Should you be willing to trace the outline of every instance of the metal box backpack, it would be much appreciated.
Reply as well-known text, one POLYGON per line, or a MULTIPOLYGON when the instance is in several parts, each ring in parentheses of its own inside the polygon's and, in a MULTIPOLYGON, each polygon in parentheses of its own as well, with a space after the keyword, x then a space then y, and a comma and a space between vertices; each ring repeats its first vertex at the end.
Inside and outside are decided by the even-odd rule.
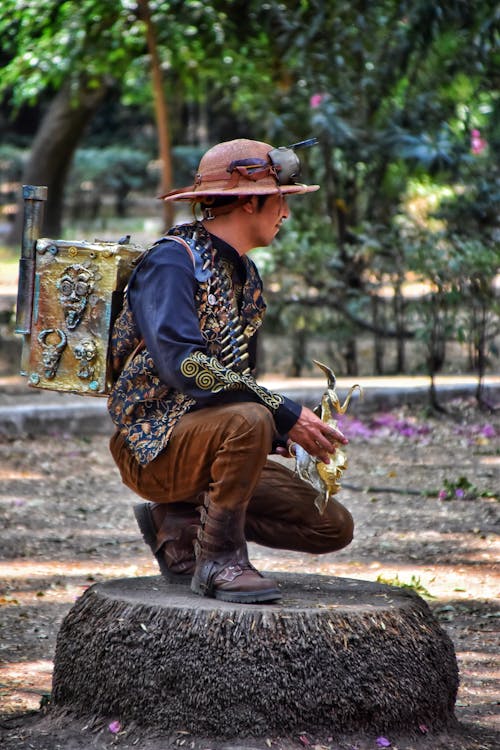
POLYGON ((108 394, 113 384, 109 353, 110 335, 114 321, 122 306, 123 293, 131 273, 145 249, 129 243, 128 239, 118 242, 53 240, 39 237, 47 188, 39 186, 23 186, 25 209, 17 305, 16 332, 23 335, 21 374, 27 377, 29 385, 33 387, 86 395, 103 396, 108 394))

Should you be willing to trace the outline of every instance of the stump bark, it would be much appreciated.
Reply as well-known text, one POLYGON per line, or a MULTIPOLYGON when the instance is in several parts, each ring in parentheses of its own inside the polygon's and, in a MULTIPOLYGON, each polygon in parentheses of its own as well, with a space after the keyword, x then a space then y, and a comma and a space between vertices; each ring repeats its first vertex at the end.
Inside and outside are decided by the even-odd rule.
POLYGON ((283 590, 282 602, 269 605, 237 605, 194 596, 187 587, 169 585, 160 577, 121 579, 93 585, 75 604, 61 625, 56 648, 53 683, 53 707, 81 716, 111 717, 168 732, 182 730, 204 737, 285 736, 295 732, 342 734, 363 731, 414 731, 423 723, 431 730, 442 730, 454 723, 454 706, 458 685, 458 671, 453 645, 423 600, 412 591, 359 580, 311 575, 273 573, 283 590))

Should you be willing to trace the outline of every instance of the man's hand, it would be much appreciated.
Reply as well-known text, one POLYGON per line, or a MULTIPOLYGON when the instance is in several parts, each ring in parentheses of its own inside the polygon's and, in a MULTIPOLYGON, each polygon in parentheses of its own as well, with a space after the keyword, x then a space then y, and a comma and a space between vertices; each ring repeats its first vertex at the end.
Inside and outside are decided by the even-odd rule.
POLYGON ((323 422, 311 410, 303 406, 298 420, 288 434, 290 439, 302 447, 311 455, 316 457, 324 463, 329 463, 329 458, 328 454, 335 453, 336 443, 347 444, 348 440, 340 431, 323 422))

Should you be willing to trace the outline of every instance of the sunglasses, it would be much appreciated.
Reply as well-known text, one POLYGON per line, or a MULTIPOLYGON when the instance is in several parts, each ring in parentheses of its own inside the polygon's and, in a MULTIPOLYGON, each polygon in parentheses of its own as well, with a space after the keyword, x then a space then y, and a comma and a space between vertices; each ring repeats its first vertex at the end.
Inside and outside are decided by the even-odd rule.
POLYGON ((300 177, 301 169, 300 161, 295 151, 299 149, 313 146, 318 143, 318 138, 312 138, 284 147, 273 148, 268 154, 270 162, 259 158, 250 158, 231 161, 227 171, 231 174, 236 171, 250 180, 257 181, 271 175, 276 179, 279 185, 292 185, 297 184, 300 177))

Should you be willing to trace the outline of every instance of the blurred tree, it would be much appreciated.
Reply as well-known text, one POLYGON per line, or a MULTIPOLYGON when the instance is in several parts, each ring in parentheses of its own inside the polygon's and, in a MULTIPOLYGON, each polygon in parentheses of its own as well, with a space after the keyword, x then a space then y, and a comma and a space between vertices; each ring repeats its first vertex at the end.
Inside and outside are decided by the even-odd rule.
POLYGON ((133 190, 139 190, 148 187, 153 190, 158 176, 151 170, 147 153, 132 148, 113 146, 108 148, 92 149, 80 149, 76 151, 71 172, 71 183, 66 193, 66 198, 72 219, 95 219, 100 215, 103 197, 110 195, 113 199, 113 214, 119 217, 125 217, 127 212, 127 204, 129 193, 133 190))
MULTIPOLYGON (((170 84, 173 88, 183 86, 192 98, 205 87, 206 75, 214 73, 208 58, 212 57, 220 68, 220 57, 224 48, 224 35, 218 14, 210 4, 192 0, 153 0, 149 3, 124 0, 113 3, 103 0, 27 0, 21 4, 14 0, 5 0, 0 7, 0 31, 4 64, 0 81, 0 95, 8 97, 14 109, 26 102, 33 103, 51 91, 53 96, 34 140, 23 182, 47 185, 49 197, 46 208, 46 232, 55 236, 60 233, 64 187, 72 157, 87 125, 110 90, 118 87, 125 102, 139 102, 151 108, 150 67, 147 42, 152 53, 156 93, 160 95, 160 59, 162 70, 172 72, 170 84)), ((165 107, 160 106, 157 110, 161 128, 167 128, 165 107)), ((162 145, 162 158, 167 159, 167 149, 162 145)), ((19 225, 14 231, 19 234, 19 225)))
MULTIPOLYGON (((197 137, 218 140, 246 134, 280 144, 317 135, 321 145, 303 154, 305 182, 312 173, 323 189, 294 205, 294 223, 275 256, 281 259, 279 284, 283 284, 283 268, 295 264, 293 299, 302 309, 330 305, 343 320, 342 353, 346 372, 355 374, 357 367, 356 333, 363 328, 379 338, 378 367, 382 366, 380 336, 396 335, 399 345, 399 366, 404 367, 404 339, 409 334, 401 288, 406 266, 407 192, 412 179, 430 179, 433 185, 467 186, 474 177, 468 168, 473 160, 482 175, 488 167, 476 158, 493 143, 500 88, 500 8, 494 0, 374 0, 300 0, 209 0, 148 0, 175 140, 193 144, 197 137), (379 289, 390 282, 394 287, 395 325, 380 302, 379 289), (198 124, 183 132, 186 115, 198 124), (291 254, 291 239, 299 237, 298 251, 291 254)), ((138 0, 110 3, 105 0, 4 0, 0 9, 3 67, 0 89, 17 107, 24 101, 35 101, 41 92, 66 93, 66 105, 81 112, 75 124, 61 117, 59 132, 69 131, 65 160, 48 159, 57 176, 53 200, 58 201, 79 128, 92 114, 91 94, 102 98, 111 87, 120 90, 123 102, 151 106, 151 86, 144 24, 138 18, 138 0)), ((307 325, 321 327, 332 322, 329 310, 307 318, 307 325)), ((43 149, 34 141, 33 169, 43 162, 34 156, 53 148, 53 139, 47 138, 43 149)))
MULTIPOLYGON (((355 333, 362 327, 366 330, 381 325, 380 306, 369 304, 369 296, 375 294, 382 278, 392 279, 397 291, 406 264, 404 226, 401 220, 409 178, 430 175, 435 185, 467 181, 471 156, 470 131, 481 122, 483 139, 489 140, 500 81, 500 8, 491 0, 474 3, 421 0, 408 2, 352 0, 332 3, 310 0, 299 4, 269 3, 267 29, 272 30, 286 76, 286 85, 276 100, 275 130, 279 133, 301 130, 309 123, 309 134, 319 136, 321 147, 310 151, 309 163, 322 190, 293 211, 297 224, 311 227, 302 265, 309 269, 297 305, 307 297, 312 305, 331 297, 344 309, 347 319, 358 319, 344 352, 346 372, 356 373, 355 333), (320 221, 311 220, 311 201, 315 199, 320 221), (378 322, 370 321, 370 309, 378 314, 378 322), (380 281, 373 284, 374 264, 380 281), (380 257, 371 250, 384 247, 380 257), (315 260, 318 254, 323 258, 319 267, 315 260)), ((283 237, 283 256, 290 255, 290 239, 283 237)), ((398 322, 400 333, 405 329, 403 321, 398 322)), ((404 307, 399 304, 398 315, 404 314, 404 307)))
MULTIPOLYGON (((49 90, 54 93, 33 143, 30 156, 22 180, 28 184, 46 184, 50 190, 46 210, 46 226, 49 233, 58 234, 60 229, 63 191, 72 156, 87 124, 106 95, 113 78, 125 74, 127 57, 138 50, 138 33, 127 34, 127 13, 116 13, 115 6, 100 0, 77 3, 52 0, 33 0, 20 4, 14 0, 7 0, 0 6, 0 33, 3 43, 3 54, 9 58, 2 71, 0 92, 10 97, 14 108, 25 102, 35 102, 42 92, 49 90)), ((13 231, 19 236, 19 223, 13 231)))

